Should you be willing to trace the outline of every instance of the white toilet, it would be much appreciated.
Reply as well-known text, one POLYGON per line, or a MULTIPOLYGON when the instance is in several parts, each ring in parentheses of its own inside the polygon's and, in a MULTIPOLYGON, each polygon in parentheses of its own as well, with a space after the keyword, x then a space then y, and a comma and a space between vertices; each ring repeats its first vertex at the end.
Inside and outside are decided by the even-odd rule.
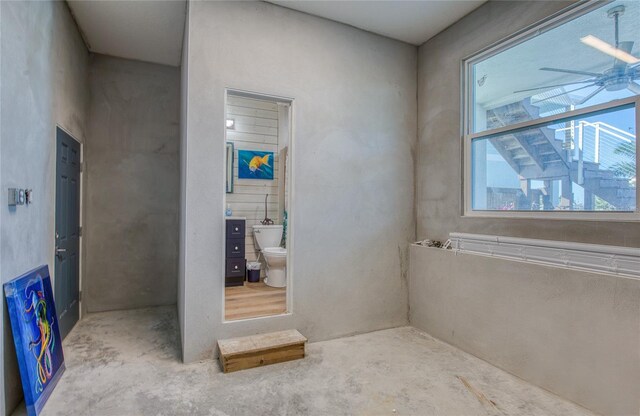
POLYGON ((266 273, 265 284, 272 287, 286 287, 286 262, 287 250, 280 247, 283 231, 283 225, 254 225, 253 228, 254 237, 258 247, 263 255, 267 264, 266 273))

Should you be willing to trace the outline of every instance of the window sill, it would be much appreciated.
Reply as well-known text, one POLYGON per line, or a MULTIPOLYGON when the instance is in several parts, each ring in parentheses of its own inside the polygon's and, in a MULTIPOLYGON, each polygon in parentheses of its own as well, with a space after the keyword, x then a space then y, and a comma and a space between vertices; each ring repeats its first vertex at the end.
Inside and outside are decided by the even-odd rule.
POLYGON ((589 212, 567 211, 542 211, 538 212, 528 211, 466 211, 463 216, 466 218, 485 218, 508 219, 525 219, 548 220, 584 221, 627 222, 640 222, 640 212, 589 212))

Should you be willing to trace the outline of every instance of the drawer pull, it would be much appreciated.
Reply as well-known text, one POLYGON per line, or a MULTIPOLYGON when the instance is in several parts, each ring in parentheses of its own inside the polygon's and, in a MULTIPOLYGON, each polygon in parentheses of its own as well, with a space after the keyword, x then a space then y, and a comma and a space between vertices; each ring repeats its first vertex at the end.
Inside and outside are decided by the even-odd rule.
POLYGON ((239 231, 239 228, 237 227, 235 227, 235 231, 239 231))
POLYGON ((237 246, 235 246, 235 250, 238 250, 240 248, 237 246))
POLYGON ((237 264, 234 268, 237 270, 238 268, 237 264))

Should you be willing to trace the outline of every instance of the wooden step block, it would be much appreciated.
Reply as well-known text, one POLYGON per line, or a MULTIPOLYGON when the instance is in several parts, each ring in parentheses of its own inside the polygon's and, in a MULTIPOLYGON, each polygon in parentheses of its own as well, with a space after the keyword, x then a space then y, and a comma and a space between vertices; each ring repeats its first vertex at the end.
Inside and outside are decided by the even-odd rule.
POLYGON ((296 330, 287 330, 276 332, 217 341, 220 352, 220 360, 224 373, 227 373, 262 366, 304 358, 305 354, 305 344, 307 339, 296 330))

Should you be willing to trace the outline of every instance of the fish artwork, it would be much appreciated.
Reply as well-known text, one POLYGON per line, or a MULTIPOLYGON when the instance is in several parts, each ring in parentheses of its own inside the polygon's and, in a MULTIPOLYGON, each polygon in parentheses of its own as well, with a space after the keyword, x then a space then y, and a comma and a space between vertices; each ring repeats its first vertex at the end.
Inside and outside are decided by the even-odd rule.
POLYGON ((265 167, 270 167, 269 162, 270 155, 268 154, 262 157, 258 156, 254 156, 250 162, 249 163, 249 169, 251 172, 255 172, 256 170, 260 170, 261 165, 265 165, 265 167))
POLYGON ((273 152, 254 151, 246 150, 238 150, 238 157, 239 161, 238 166, 238 179, 255 179, 274 180, 274 173, 273 152))

